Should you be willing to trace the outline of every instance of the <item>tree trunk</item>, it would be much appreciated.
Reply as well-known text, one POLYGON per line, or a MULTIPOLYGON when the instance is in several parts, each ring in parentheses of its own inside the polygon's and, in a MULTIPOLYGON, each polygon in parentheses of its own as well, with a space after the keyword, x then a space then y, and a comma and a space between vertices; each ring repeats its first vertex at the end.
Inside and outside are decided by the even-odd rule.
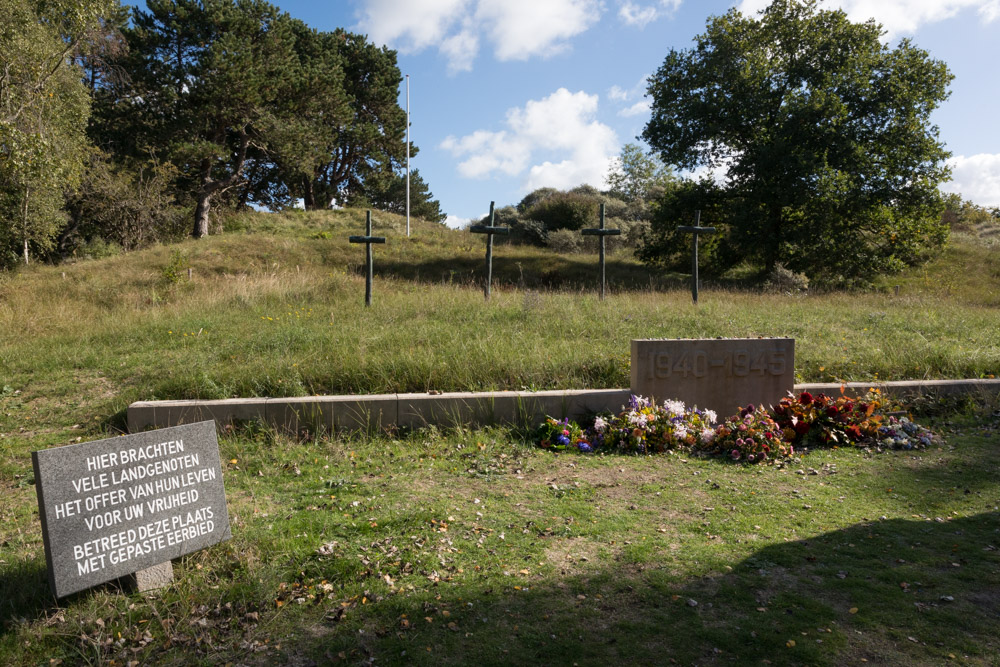
POLYGON ((779 255, 783 238, 783 232, 782 209, 781 205, 771 205, 769 213, 769 228, 767 236, 767 242, 764 244, 765 248, 765 267, 766 275, 772 274, 779 260, 779 255))
POLYGON ((309 177, 304 177, 303 203, 305 210, 316 210, 315 188, 313 180, 309 177))
POLYGON ((25 265, 29 265, 29 250, 28 227, 29 194, 30 191, 27 186, 25 190, 22 217, 23 239, 23 256, 25 265))
POLYGON ((198 202, 196 207, 194 225, 192 236, 197 239, 208 235, 209 231, 209 215, 211 204, 211 194, 201 191, 198 196, 198 202))

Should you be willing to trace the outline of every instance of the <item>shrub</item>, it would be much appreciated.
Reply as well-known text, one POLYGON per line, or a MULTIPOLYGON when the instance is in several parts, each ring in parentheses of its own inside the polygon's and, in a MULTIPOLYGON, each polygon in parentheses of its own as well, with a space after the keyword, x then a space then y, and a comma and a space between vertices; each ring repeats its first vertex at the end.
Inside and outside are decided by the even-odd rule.
POLYGON ((809 279, 805 274, 792 271, 788 269, 782 264, 778 263, 771 272, 763 286, 764 291, 788 293, 807 291, 809 286, 809 279))
POLYGON ((566 229, 558 229, 547 234, 547 246, 555 252, 563 254, 576 253, 580 252, 583 246, 583 238, 579 232, 566 229))

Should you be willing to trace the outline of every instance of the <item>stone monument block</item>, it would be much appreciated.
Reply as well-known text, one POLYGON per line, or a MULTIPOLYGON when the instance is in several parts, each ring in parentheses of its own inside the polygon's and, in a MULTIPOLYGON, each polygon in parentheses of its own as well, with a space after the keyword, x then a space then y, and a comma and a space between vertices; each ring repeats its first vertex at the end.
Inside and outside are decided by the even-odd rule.
POLYGON ((768 406, 775 403, 794 389, 794 338, 759 338, 755 339, 639 339, 631 341, 631 393, 662 401, 668 399, 682 400, 689 406, 714 410, 721 420, 749 404, 768 406))
MULTIPOLYGON (((56 597, 63 597, 95 585, 158 566, 231 537, 214 420, 131 435, 32 452, 45 551, 51 588, 56 597)), ((157 578, 165 577, 161 566, 157 578)))

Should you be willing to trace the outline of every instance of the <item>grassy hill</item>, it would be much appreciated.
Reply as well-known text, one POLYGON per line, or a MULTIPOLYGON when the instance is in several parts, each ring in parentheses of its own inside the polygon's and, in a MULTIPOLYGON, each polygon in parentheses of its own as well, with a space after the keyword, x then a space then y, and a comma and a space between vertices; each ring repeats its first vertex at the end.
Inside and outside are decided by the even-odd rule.
POLYGON ((992 230, 971 230, 958 235, 942 256, 925 266, 885 280, 879 292, 863 293, 768 294, 723 286, 706 286, 699 307, 693 307, 684 276, 658 274, 622 253, 609 260, 610 297, 602 303, 595 296, 596 255, 558 255, 545 249, 500 244, 495 251, 493 300, 486 304, 480 289, 484 258, 483 237, 416 220, 408 239, 402 217, 375 215, 375 232, 389 239, 375 250, 374 306, 363 308, 363 247, 349 244, 346 237, 363 232, 363 210, 328 212, 242 215, 229 220, 224 234, 102 259, 83 259, 59 266, 34 266, 0 277, 0 391, 29 411, 3 411, 0 432, 35 431, 34 425, 68 426, 100 414, 111 421, 133 400, 453 390, 627 387, 629 339, 641 337, 787 336, 797 339, 796 371, 801 381, 900 379, 991 376, 1000 372, 1000 268, 992 230))
POLYGON ((937 427, 947 441, 929 451, 875 454, 850 448, 817 451, 774 468, 676 456, 645 457, 553 455, 507 429, 428 429, 376 437, 289 439, 257 424, 219 434, 233 539, 174 561, 175 584, 153 595, 123 595, 111 584, 55 601, 49 593, 29 451, 118 434, 126 404, 137 399, 398 391, 627 386, 629 339, 662 336, 795 336, 797 376, 803 380, 989 376, 1000 371, 1000 264, 992 228, 964 230, 938 259, 865 293, 764 294, 724 284, 707 287, 696 309, 681 275, 658 275, 625 256, 614 256, 608 270, 612 293, 602 304, 593 292, 597 257, 510 246, 496 248, 494 300, 486 304, 478 283, 483 259, 483 238, 418 221, 407 240, 401 218, 376 214, 376 233, 389 239, 377 249, 374 306, 364 309, 363 249, 346 241, 363 230, 363 211, 239 216, 220 235, 126 255, 29 268, 0 276, 0 619, 0 663, 13 665, 362 664, 760 664, 998 664, 995 615, 998 581, 996 416, 949 415, 937 427))

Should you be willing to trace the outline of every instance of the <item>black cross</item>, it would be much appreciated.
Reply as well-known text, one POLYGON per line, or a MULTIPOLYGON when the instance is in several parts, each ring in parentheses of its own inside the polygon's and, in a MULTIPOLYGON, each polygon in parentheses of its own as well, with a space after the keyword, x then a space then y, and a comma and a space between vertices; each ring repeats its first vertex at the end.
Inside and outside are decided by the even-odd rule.
POLYGON ((600 286, 600 299, 605 300, 606 281, 605 260, 605 237, 612 235, 621 235, 621 229, 605 229, 605 203, 600 203, 600 227, 596 228, 582 229, 582 235, 598 235, 599 243, 600 286))
POLYGON ((483 234, 487 234, 486 259, 486 276, 484 288, 485 299, 489 300, 491 295, 492 265, 493 234, 509 234, 509 228, 494 226, 494 204, 491 200, 488 225, 474 225, 470 226, 470 232, 483 234))
POLYGON ((692 276, 692 291, 693 301, 697 306, 698 300, 699 279, 698 276, 698 249, 699 235, 705 233, 716 233, 715 227, 703 227, 699 226, 700 218, 700 210, 695 211, 695 226, 678 226, 677 230, 684 233, 693 233, 693 239, 692 276))
POLYGON ((378 243, 383 244, 387 241, 385 237, 378 237, 372 236, 372 227, 371 210, 366 211, 366 236, 349 236, 349 243, 362 243, 366 244, 366 286, 365 303, 366 307, 371 306, 372 302, 373 266, 373 254, 372 243, 378 243))

